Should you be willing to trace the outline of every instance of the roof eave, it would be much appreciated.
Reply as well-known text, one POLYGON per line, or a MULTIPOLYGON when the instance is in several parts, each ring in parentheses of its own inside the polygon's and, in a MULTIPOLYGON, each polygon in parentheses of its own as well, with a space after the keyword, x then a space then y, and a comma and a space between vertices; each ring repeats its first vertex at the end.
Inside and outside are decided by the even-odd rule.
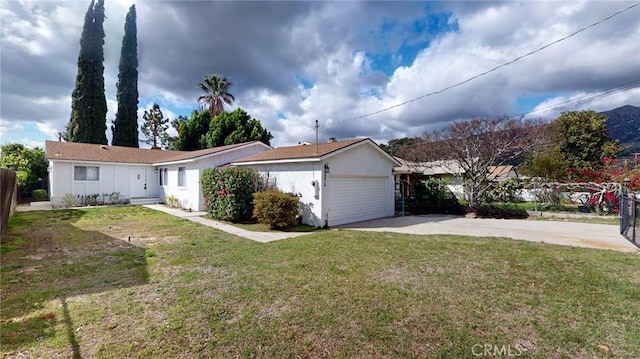
POLYGON ((126 162, 104 161, 93 160, 73 159, 56 159, 48 158, 47 161, 52 161, 70 163, 84 163, 107 164, 121 165, 144 166, 153 166, 153 164, 148 162, 126 162))
POLYGON ((245 148, 257 144, 267 148, 268 149, 272 149, 272 147, 265 144, 259 141, 253 141, 244 144, 240 146, 236 146, 225 150, 202 155, 189 158, 185 159, 172 161, 172 160, 160 162, 154 162, 153 165, 158 166, 174 164, 179 164, 191 162, 215 156, 216 155, 224 154, 235 150, 245 148))
POLYGON ((320 157, 307 157, 305 158, 288 159, 268 160, 249 161, 245 162, 233 162, 229 165, 236 166, 252 165, 271 164, 291 163, 310 162, 321 162, 323 159, 320 157))
POLYGON ((374 142, 370 138, 366 138, 359 141, 351 144, 326 154, 321 157, 323 161, 324 160, 344 152, 352 148, 360 146, 368 143, 374 147, 381 155, 394 164, 394 166, 401 166, 402 164, 392 156, 383 150, 374 142))

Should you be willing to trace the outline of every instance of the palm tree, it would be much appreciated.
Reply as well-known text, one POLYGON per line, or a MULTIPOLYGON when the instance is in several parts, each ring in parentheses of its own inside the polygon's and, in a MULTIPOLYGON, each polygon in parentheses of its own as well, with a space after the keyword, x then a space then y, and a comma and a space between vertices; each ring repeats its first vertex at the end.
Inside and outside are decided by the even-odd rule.
POLYGON ((225 103, 231 105, 235 99, 233 95, 228 92, 232 84, 225 76, 214 74, 205 76, 203 82, 198 84, 197 88, 207 93, 198 97, 198 102, 203 108, 207 108, 213 118, 214 117, 223 112, 225 103))

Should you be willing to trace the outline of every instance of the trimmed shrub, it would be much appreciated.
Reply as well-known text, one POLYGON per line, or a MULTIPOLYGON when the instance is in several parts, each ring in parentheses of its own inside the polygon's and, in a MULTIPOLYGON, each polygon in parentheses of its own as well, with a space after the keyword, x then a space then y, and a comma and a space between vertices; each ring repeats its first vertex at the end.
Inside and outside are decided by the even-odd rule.
POLYGON ((250 218, 253 210, 253 199, 252 195, 260 178, 256 172, 250 169, 226 168, 216 168, 203 170, 201 182, 205 204, 208 213, 215 219, 225 220, 235 222, 250 218))
POLYGON ((517 179, 509 179, 500 182, 491 189, 488 198, 488 202, 503 202, 516 203, 521 201, 518 196, 519 192, 523 187, 523 185, 521 181, 517 179))
POLYGON ((164 202, 166 206, 174 208, 179 208, 180 206, 180 200, 176 197, 172 195, 168 196, 167 195, 164 199, 164 202))
POLYGON ((517 205, 498 206, 486 204, 478 205, 475 211, 477 216, 483 218, 502 218, 507 219, 511 218, 516 219, 524 219, 530 217, 527 211, 523 209, 518 208, 517 205))
POLYGON ((46 190, 42 189, 37 189, 32 192, 33 198, 34 196, 35 201, 44 201, 46 200, 48 196, 48 192, 46 190))
POLYGON ((254 203, 253 216, 261 223, 268 224, 271 229, 278 229, 290 227, 296 225, 297 221, 297 216, 299 212, 299 199, 295 194, 289 193, 285 193, 275 190, 253 193, 254 203))

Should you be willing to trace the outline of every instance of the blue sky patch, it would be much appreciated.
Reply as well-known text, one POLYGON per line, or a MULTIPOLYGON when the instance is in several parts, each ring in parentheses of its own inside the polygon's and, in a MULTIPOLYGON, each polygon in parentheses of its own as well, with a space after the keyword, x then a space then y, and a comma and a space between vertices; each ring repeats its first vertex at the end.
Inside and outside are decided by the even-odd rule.
POLYGON ((557 97, 559 95, 556 93, 546 93, 541 95, 530 95, 521 96, 517 97, 515 102, 514 109, 515 114, 526 114, 532 111, 536 106, 545 101, 551 98, 557 97))
POLYGON ((305 77, 299 74, 294 73, 293 76, 298 83, 302 85, 304 89, 308 89, 313 88, 314 84, 314 83, 312 80, 305 77))
POLYGON ((384 52, 378 52, 372 51, 367 53, 367 57, 372 60, 372 69, 383 73, 390 77, 398 67, 412 65, 419 53, 430 46, 431 41, 435 38, 446 33, 459 31, 459 27, 457 21, 450 21, 452 13, 446 12, 444 13, 430 14, 425 17, 408 24, 401 24, 397 22, 384 21, 381 25, 379 34, 371 34, 374 36, 380 36, 385 43, 384 52))

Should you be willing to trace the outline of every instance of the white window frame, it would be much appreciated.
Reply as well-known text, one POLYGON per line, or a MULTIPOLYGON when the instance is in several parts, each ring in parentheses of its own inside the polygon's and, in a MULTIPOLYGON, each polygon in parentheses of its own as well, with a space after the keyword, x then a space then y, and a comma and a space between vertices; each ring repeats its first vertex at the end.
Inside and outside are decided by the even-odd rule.
POLYGON ((186 167, 178 167, 177 173, 178 181, 178 187, 181 188, 185 188, 186 186, 186 167))
POLYGON ((168 168, 164 167, 166 168, 159 168, 158 175, 159 173, 159 185, 162 187, 167 187, 168 185, 168 168))
POLYGON ((100 179, 100 167, 98 166, 75 165, 74 165, 73 173, 73 177, 74 181, 88 181, 92 182, 101 180, 100 179), (78 178, 79 172, 77 171, 82 168, 84 169, 84 174, 83 178, 78 178), (88 177, 90 173, 94 174, 96 175, 89 178, 88 177), (95 169, 95 171, 89 171, 89 169, 95 169))

